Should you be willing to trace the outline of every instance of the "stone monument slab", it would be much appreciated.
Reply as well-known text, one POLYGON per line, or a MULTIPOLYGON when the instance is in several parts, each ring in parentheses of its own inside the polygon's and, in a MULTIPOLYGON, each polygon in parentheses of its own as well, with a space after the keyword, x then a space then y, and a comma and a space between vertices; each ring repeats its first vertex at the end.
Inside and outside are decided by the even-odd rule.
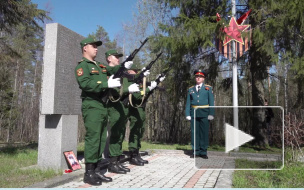
MULTIPOLYGON (((77 143, 78 121, 78 115, 81 114, 81 101, 80 97, 81 91, 77 83, 75 76, 75 68, 82 57, 80 42, 84 37, 69 29, 57 23, 46 24, 46 27, 44 53, 44 62, 42 82, 42 90, 39 123, 38 161, 38 166, 43 168, 64 169, 68 169, 68 163, 67 163, 63 153, 67 151, 73 151, 77 157, 77 143)), ((99 52, 96 60, 105 63, 105 50, 101 45, 98 49, 99 52)))
MULTIPOLYGON (((81 102, 80 95, 81 91, 78 86, 75 76, 75 68, 82 57, 80 42, 84 37, 69 29, 57 23, 46 24, 45 44, 44 51, 44 60, 42 91, 41 110, 41 114, 55 114, 76 115, 81 114, 81 102)), ((98 55, 96 60, 105 63, 105 48, 101 46, 98 49, 98 55)))

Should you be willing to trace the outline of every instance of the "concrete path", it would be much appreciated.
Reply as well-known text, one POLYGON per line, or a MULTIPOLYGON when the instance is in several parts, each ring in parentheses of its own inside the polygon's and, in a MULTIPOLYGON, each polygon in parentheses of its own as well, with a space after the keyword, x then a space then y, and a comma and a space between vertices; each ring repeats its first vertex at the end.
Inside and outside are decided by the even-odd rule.
POLYGON ((58 188, 215 188, 232 188, 232 178, 233 170, 221 170, 221 168, 234 168, 234 160, 230 158, 225 157, 223 153, 212 152, 208 152, 209 159, 195 158, 197 159, 190 158, 187 152, 180 150, 152 150, 149 155, 142 157, 150 162, 142 166, 137 166, 126 164, 127 167, 130 168, 131 172, 124 174, 105 173, 105 175, 113 178, 113 182, 108 183, 104 183, 100 186, 93 186, 83 183, 83 178, 84 168, 77 172, 80 176, 72 181, 53 187, 58 188))

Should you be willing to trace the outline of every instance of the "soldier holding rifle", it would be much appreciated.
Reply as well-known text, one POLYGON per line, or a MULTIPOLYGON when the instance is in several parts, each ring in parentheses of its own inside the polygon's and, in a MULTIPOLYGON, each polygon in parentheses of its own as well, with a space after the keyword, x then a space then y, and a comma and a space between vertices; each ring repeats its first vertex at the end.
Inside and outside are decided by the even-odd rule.
MULTIPOLYGON (((105 66, 95 60, 98 51, 97 47, 103 44, 101 41, 97 41, 92 38, 86 38, 80 42, 83 58, 78 64, 75 69, 75 74, 79 87, 82 91, 81 95, 82 103, 82 112, 84 123, 86 129, 85 140, 85 146, 84 155, 86 164, 85 167, 84 182, 93 185, 100 185, 104 182, 109 182, 113 179, 104 176, 99 170, 95 171, 99 162, 103 161, 102 155, 105 146, 106 138, 108 116, 107 113, 107 108, 105 103, 102 99, 109 88, 121 87, 119 78, 114 79, 112 75, 108 80, 107 75, 115 74, 120 68, 120 66, 113 67, 105 66)), ((129 62, 129 63, 124 64, 125 69, 131 67, 133 63, 129 62)))
MULTIPOLYGON (((145 129, 145 121, 146 117, 145 110, 146 102, 149 97, 154 91, 157 85, 165 79, 165 74, 167 73, 163 73, 159 75, 155 81, 150 82, 150 85, 146 88, 148 89, 143 89, 143 84, 140 84, 141 89, 141 93, 133 93, 129 100, 130 100, 129 107, 129 119, 130 123, 129 146, 130 160, 130 164, 141 166, 145 165, 143 164, 148 164, 147 160, 142 159, 139 153, 139 149, 141 148, 141 140, 143 136, 145 129)), ((128 70, 129 74, 136 75, 138 70, 133 64, 131 68, 131 69, 128 70)), ((151 62, 147 68, 151 68, 152 64, 159 58, 161 54, 158 54, 156 59, 151 62)), ((146 68, 141 69, 145 70, 146 68)))
MULTIPOLYGON (((124 104, 120 98, 126 94, 132 93, 140 91, 138 84, 134 83, 132 84, 128 83, 128 79, 123 77, 124 72, 121 72, 121 76, 116 77, 122 77, 123 82, 123 86, 119 89, 114 89, 109 92, 111 97, 107 104, 108 107, 109 121, 111 132, 109 143, 110 160, 110 164, 108 168, 110 172, 122 174, 125 174, 131 170, 125 167, 120 163, 120 159, 122 154, 122 146, 123 140, 125 136, 126 125, 128 113, 128 106, 124 104)), ((119 64, 119 58, 123 56, 123 55, 119 53, 115 50, 108 50, 105 54, 108 63, 111 68, 119 64)), ((149 70, 145 72, 146 77, 149 73, 149 70)))

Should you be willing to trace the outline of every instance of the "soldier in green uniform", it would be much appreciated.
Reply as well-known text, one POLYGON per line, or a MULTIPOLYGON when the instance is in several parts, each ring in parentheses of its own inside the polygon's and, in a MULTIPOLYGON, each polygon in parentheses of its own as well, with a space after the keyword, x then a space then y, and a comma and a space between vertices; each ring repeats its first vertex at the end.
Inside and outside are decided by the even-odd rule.
MULTIPOLYGON (((130 172, 130 169, 125 167, 120 163, 120 159, 122 154, 122 145, 125 135, 127 118, 129 110, 127 105, 123 103, 120 99, 119 101, 108 101, 107 106, 108 106, 109 124, 111 132, 110 137, 109 144, 110 160, 110 164, 108 168, 109 172, 124 174, 127 172, 130 172)), ((113 100, 117 100, 121 96, 125 96, 129 94, 129 93, 140 92, 138 84, 133 83, 133 84, 129 83, 127 78, 123 78, 122 94, 120 93, 120 89, 114 89, 110 91, 112 96, 113 100)), ((119 53, 115 50, 111 49, 105 53, 106 58, 109 66, 113 66, 119 65, 119 58, 123 56, 123 55, 119 53)))
MULTIPOLYGON (((141 104, 143 100, 143 94, 144 96, 143 87, 142 83, 140 86, 141 92, 139 93, 134 93, 133 92, 131 102, 132 100, 132 104, 129 104, 129 119, 130 123, 129 128, 130 128, 129 141, 129 146, 130 160, 130 164, 136 165, 138 166, 142 166, 145 164, 149 164, 147 160, 142 159, 139 153, 139 149, 141 148, 141 140, 143 136, 145 128, 145 121, 146 117, 145 110, 145 106, 141 104)), ((156 82, 152 81, 150 86, 148 86, 145 90, 145 94, 147 94, 157 86, 156 82)), ((137 74, 138 70, 133 64, 131 68, 128 71, 129 74, 133 75, 137 74)), ((165 77, 162 77, 161 81, 164 80, 165 77)))
POLYGON ((195 77, 196 85, 189 88, 187 94, 187 98, 186 107, 185 111, 186 119, 190 121, 191 119, 191 143, 193 151, 194 151, 192 156, 191 154, 191 158, 196 157, 201 157, 205 159, 208 159, 207 153, 207 149, 209 144, 209 120, 214 120, 214 108, 197 108, 195 118, 194 115, 194 111, 197 106, 214 106, 214 98, 213 94, 212 87, 209 85, 204 84, 206 73, 201 70, 195 70, 194 73, 195 77), (194 127, 195 129, 195 135, 194 132, 194 127), (195 143, 193 142, 195 138, 195 143))
MULTIPOLYGON (((106 133, 106 129, 108 117, 106 104, 102 100, 108 88, 113 88, 121 86, 120 79, 113 79, 113 74, 108 80, 107 76, 116 72, 120 66, 114 67, 105 66, 95 60, 98 51, 97 47, 103 44, 101 41, 96 41, 91 38, 86 38, 80 42, 83 56, 82 60, 78 64, 75 69, 75 74, 79 87, 82 91, 81 95, 82 103, 82 114, 86 130, 85 139, 85 148, 84 152, 85 162, 85 167, 84 182, 93 185, 101 185, 102 182, 109 182, 113 179, 104 176, 100 171, 95 171, 99 162, 103 161, 102 155, 105 145, 106 133)), ((129 63, 124 66, 129 69, 133 63, 129 63)))

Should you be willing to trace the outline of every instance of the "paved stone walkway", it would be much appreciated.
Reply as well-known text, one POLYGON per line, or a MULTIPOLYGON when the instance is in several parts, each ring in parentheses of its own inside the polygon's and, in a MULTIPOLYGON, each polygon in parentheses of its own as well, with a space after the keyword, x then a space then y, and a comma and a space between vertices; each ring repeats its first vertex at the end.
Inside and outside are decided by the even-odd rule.
POLYGON ((150 162, 142 166, 137 166, 126 164, 127 167, 130 168, 131 172, 124 174, 105 173, 105 175, 113 178, 113 182, 108 183, 104 183, 100 186, 93 186, 83 183, 83 175, 75 180, 62 185, 57 186, 54 188, 212 188, 216 187, 223 188, 232 188, 232 175, 233 171, 221 170, 221 168, 234 168, 234 163, 233 159, 227 159, 218 155, 209 153, 209 158, 208 160, 200 158, 192 159, 183 151, 175 150, 161 150, 157 151, 151 152, 149 156, 142 157, 150 162))

